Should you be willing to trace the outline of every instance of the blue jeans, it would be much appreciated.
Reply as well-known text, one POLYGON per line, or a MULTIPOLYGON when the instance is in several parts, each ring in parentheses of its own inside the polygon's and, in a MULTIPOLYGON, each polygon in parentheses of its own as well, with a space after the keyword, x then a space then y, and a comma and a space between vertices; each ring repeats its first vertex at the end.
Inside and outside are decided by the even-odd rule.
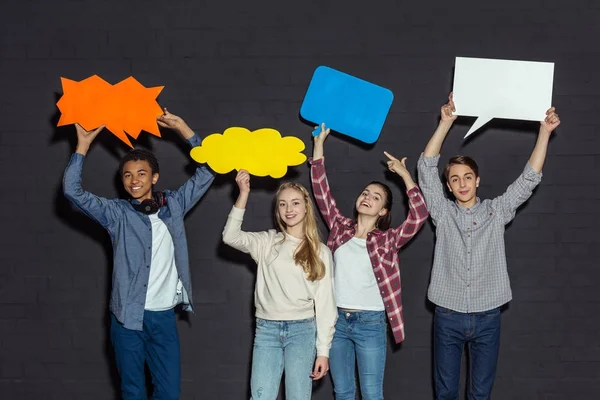
POLYGON ((175 311, 171 310, 155 312, 151 311, 144 311, 143 324, 143 330, 139 331, 127 329, 111 313, 111 341, 114 347, 117 366, 121 380, 121 386, 122 398, 126 400, 147 399, 144 366, 146 361, 151 374, 154 389, 152 398, 156 400, 178 400, 180 395, 180 348, 175 316, 175 311))
POLYGON ((499 308, 477 313, 460 313, 438 306, 435 311, 434 322, 434 375, 436 400, 458 400, 461 363, 461 359, 465 343, 468 347, 469 363, 468 378, 468 400, 481 400, 490 399, 492 389, 495 378, 499 349, 501 317, 499 308))
POLYGON ((387 344, 387 331, 386 316, 384 311, 366 311, 354 312, 338 310, 338 317, 335 328, 335 332, 330 353, 330 368, 333 381, 336 400, 354 400, 356 391, 355 371, 357 363, 361 395, 363 400, 383 400, 383 382, 386 358, 387 344))
POLYGON ((285 382, 286 400, 306 400, 311 398, 312 392, 312 380, 311 375, 316 355, 316 327, 314 318, 286 321, 275 321, 256 318, 256 330, 253 350, 251 380, 251 399, 258 400, 275 400, 278 395, 282 374, 285 369, 285 382))

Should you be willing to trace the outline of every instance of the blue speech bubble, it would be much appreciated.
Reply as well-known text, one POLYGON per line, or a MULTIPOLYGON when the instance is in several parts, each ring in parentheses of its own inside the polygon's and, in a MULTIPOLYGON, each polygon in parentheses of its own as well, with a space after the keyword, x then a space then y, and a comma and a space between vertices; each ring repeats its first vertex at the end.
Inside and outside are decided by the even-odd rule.
MULTIPOLYGON (((369 144, 374 143, 379 137, 393 101, 393 94, 390 90, 326 66, 318 66, 314 73, 300 110, 300 114, 302 118, 317 125, 325 122, 327 127, 335 131, 369 144)), ((319 134, 320 127, 313 132, 314 137, 319 134)))

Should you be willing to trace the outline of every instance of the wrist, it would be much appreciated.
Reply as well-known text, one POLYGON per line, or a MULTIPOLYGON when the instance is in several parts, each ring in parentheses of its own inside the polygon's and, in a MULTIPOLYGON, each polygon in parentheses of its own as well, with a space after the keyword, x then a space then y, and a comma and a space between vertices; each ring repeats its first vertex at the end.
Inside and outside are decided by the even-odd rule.
POLYGON ((76 148, 75 152, 81 154, 85 156, 89 150, 90 146, 89 144, 82 144, 78 143, 76 147, 76 148))
POLYGON ((549 138, 551 135, 552 131, 550 131, 542 127, 541 127, 539 131, 538 137, 545 138, 549 139, 549 138))

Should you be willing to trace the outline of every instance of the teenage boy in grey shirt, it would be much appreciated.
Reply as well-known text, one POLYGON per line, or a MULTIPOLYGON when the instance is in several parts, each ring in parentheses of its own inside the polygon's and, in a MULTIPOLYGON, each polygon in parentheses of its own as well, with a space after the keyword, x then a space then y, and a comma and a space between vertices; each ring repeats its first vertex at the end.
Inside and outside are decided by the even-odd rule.
POLYGON ((533 189, 540 183, 550 135, 561 122, 554 108, 550 108, 541 124, 536 145, 522 174, 509 186, 504 194, 491 200, 480 200, 476 194, 480 179, 476 162, 468 156, 455 156, 450 159, 444 170, 446 185, 454 197, 454 201, 447 199, 437 168, 442 144, 456 117, 454 102, 450 93, 448 103, 441 108, 441 120, 418 162, 419 183, 436 229, 436 241, 433 268, 428 293, 428 299, 436 305, 434 320, 434 376, 436 400, 458 399, 461 358, 465 343, 469 348, 470 361, 469 382, 469 399, 478 400, 489 399, 495 377, 499 349, 500 327, 500 307, 510 301, 512 297, 506 263, 504 236, 505 227, 515 216, 517 208, 531 196, 533 189))

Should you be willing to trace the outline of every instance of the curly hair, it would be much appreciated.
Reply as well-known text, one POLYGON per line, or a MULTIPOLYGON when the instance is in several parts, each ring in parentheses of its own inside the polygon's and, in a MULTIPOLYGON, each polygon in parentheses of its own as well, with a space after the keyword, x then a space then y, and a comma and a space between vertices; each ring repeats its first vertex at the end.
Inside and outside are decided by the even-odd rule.
POLYGON ((143 149, 133 149, 126 153, 123 157, 120 162, 119 169, 119 175, 123 175, 123 168, 126 163, 130 161, 147 161, 150 166, 152 175, 158 173, 159 173, 159 164, 157 159, 155 155, 151 152, 147 150, 143 149))

